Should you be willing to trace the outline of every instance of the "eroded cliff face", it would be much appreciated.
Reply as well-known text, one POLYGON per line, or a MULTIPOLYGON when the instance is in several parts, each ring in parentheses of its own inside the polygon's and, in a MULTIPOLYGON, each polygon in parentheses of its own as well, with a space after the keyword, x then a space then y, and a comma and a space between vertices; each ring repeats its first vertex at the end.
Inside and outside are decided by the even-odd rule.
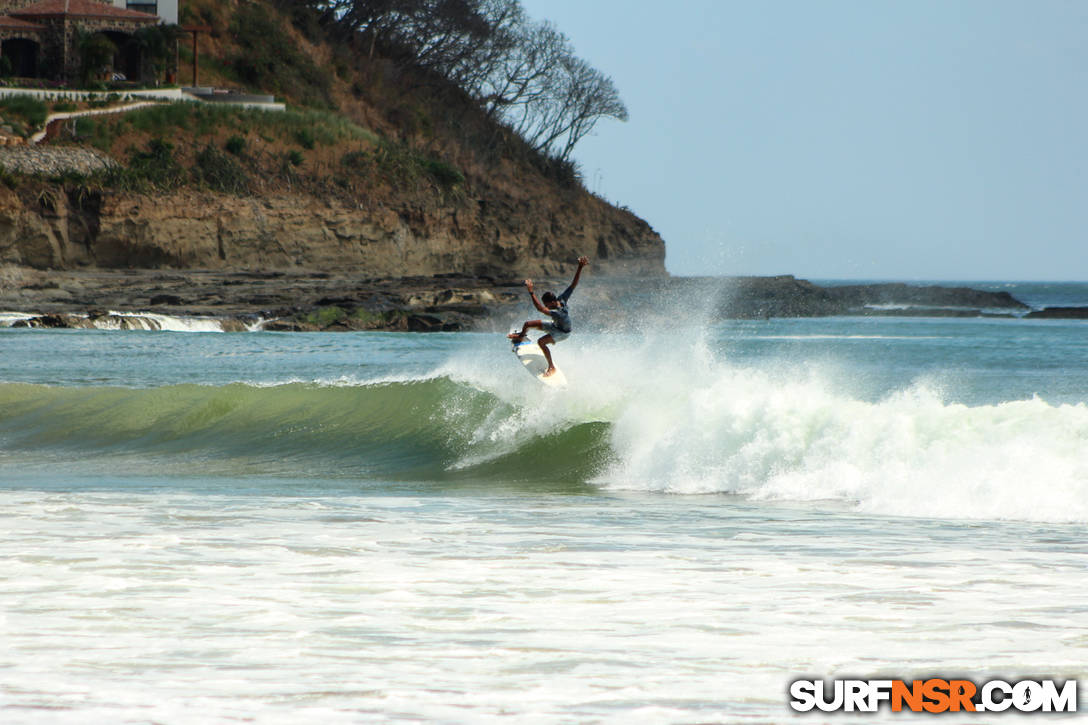
POLYGON ((449 203, 408 201, 395 208, 381 203, 353 205, 341 200, 286 193, 254 197, 187 191, 150 195, 45 186, 33 191, 0 189, 0 262, 42 269, 123 268, 236 270, 338 270, 364 277, 394 277, 443 274, 486 276, 565 276, 579 254, 591 255, 598 273, 637 276, 664 275, 664 242, 642 219, 584 193, 563 201, 541 197, 462 199, 449 203))

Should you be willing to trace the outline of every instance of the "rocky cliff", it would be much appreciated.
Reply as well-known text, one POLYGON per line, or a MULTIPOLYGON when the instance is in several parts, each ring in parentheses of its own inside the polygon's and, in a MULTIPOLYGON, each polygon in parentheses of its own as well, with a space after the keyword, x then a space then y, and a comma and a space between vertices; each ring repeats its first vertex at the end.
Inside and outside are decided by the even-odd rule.
POLYGON ((597 275, 664 276, 664 243, 647 223, 587 192, 574 167, 534 150, 453 83, 406 59, 363 50, 320 25, 290 2, 197 0, 185 3, 185 22, 210 28, 202 42, 202 82, 228 91, 273 92, 289 106, 286 112, 244 110, 224 103, 176 103, 79 119, 51 136, 43 148, 0 149, 0 263, 43 270, 209 270, 219 272, 347 273, 364 278, 457 275, 468 277, 566 276, 578 255, 590 255, 597 275))
POLYGON ((0 186, 0 262, 42 269, 124 268, 233 270, 338 270, 364 277, 458 274, 480 276, 564 276, 580 253, 592 256, 599 274, 664 275, 664 243, 643 220, 584 193, 573 198, 565 209, 553 208, 554 200, 529 196, 463 200, 453 205, 407 199, 399 205, 354 203, 335 198, 322 199, 306 194, 280 193, 251 197, 186 190, 150 195, 45 185, 15 192, 0 186))

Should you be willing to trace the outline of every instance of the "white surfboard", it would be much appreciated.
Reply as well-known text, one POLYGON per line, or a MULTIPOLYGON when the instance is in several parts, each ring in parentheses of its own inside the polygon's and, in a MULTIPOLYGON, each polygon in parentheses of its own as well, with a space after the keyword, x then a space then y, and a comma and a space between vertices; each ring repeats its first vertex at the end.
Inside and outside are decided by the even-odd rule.
POLYGON ((547 361, 536 341, 527 338, 523 341, 513 343, 513 350, 527 371, 543 383, 551 387, 563 387, 567 386, 567 381, 561 369, 557 365, 553 374, 544 378, 544 372, 548 369, 547 361))

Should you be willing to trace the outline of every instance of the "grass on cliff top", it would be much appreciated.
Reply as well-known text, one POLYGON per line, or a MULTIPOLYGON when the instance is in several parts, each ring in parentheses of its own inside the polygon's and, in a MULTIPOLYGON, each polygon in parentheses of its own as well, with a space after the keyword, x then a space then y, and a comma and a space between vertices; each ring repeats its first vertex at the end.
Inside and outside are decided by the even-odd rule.
POLYGON ((117 151, 116 146, 141 134, 152 137, 214 137, 225 133, 257 136, 269 143, 279 141, 312 147, 318 144, 329 146, 342 142, 361 142, 376 144, 380 141, 377 135, 339 115, 323 111, 305 110, 270 111, 197 103, 169 103, 141 109, 115 117, 81 118, 77 126, 77 136, 106 153, 117 151))
POLYGON ((0 124, 10 126, 14 134, 25 137, 43 126, 48 114, 48 108, 44 102, 36 98, 28 96, 9 96, 0 99, 0 124))
POLYGON ((122 166, 95 180, 104 187, 133 191, 167 190, 189 186, 236 194, 255 194, 285 190, 300 191, 322 196, 373 197, 384 189, 430 194, 459 195, 466 178, 460 169, 430 153, 387 140, 335 113, 312 110, 276 112, 194 103, 175 103, 146 108, 124 114, 80 118, 76 125, 76 143, 88 143, 120 162, 122 166))

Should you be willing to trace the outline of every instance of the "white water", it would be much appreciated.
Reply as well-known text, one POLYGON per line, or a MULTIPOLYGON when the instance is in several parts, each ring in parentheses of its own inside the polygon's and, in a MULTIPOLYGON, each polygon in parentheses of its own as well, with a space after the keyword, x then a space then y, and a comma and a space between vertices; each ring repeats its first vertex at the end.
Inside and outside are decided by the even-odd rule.
POLYGON ((446 367, 448 373, 514 404, 519 411, 508 419, 490 421, 479 434, 512 450, 528 437, 544 435, 576 422, 602 421, 612 424, 611 442, 616 461, 597 480, 606 488, 687 494, 730 493, 761 500, 838 502, 860 512, 954 519, 1000 519, 1048 522, 1088 522, 1088 404, 1051 404, 1038 397, 980 406, 945 401, 939 385, 921 380, 874 401, 863 400, 826 380, 830 375, 819 364, 743 367, 713 356, 702 341, 678 335, 628 346, 617 336, 604 336, 559 346, 556 356, 572 383, 562 396, 540 390, 528 376, 511 388, 508 380, 475 359, 462 359, 446 367))
MULTIPOLYGON (((483 460, 516 449, 523 441, 589 421, 608 421, 613 460, 603 461, 597 488, 564 481, 437 479, 378 480, 362 471, 339 470, 327 481, 285 452, 283 476, 209 478, 159 458, 126 468, 124 450, 102 454, 109 466, 84 466, 63 439, 33 450, 34 468, 20 466, 24 450, 0 452, 0 723, 447 722, 588 723, 787 722, 787 684, 795 678, 964 676, 974 679, 1087 678, 1088 550, 1084 535, 1085 405, 1048 402, 1054 390, 1084 401, 1082 377, 1064 371, 1046 378, 1039 398, 1007 392, 1052 359, 1074 367, 1083 327, 1018 322, 848 323, 839 336, 828 322, 760 323, 749 349, 679 330, 633 339, 619 334, 577 335, 557 348, 557 360, 573 382, 564 394, 547 393, 487 336, 353 335, 282 336, 39 334, 4 331, 6 376, 33 384, 168 386, 180 380, 204 384, 319 379, 336 386, 448 376, 504 400, 483 423, 463 411, 481 396, 464 387, 433 414, 452 428, 471 418, 472 452, 483 460), (944 367, 997 355, 996 375, 972 367, 988 402, 966 403, 957 379, 923 369, 932 349, 944 367), (755 364, 742 355, 773 338, 776 351, 755 364), (841 358, 809 351, 842 338, 841 358), (887 367, 891 383, 870 384, 887 367), (956 358, 965 334, 973 346, 956 358)), ((287 422, 275 435, 313 434, 287 422)), ((883 712, 885 721, 925 720, 883 712)))
MULTIPOLYGON (((129 312, 109 311, 107 315, 95 318, 94 328, 104 330, 134 330, 184 332, 223 332, 222 321, 216 318, 189 316, 173 316, 147 312, 129 312)), ((38 315, 33 313, 17 312, 0 312, 0 327, 12 327, 16 322, 32 319, 38 315)), ((260 320, 246 327, 249 332, 258 331, 264 322, 260 320)), ((75 315, 86 319, 87 315, 75 315)))
POLYGON ((0 312, 0 327, 10 327, 15 323, 19 321, 29 319, 35 316, 34 314, 11 311, 0 312))
POLYGON ((800 676, 972 674, 972 678, 1087 675, 1088 642, 1079 623, 1086 612, 1088 551, 1076 529, 935 524, 745 504, 724 498, 625 496, 597 497, 397 497, 218 495, 206 491, 56 492, 0 491, 0 584, 0 715, 5 723, 161 722, 165 723, 256 722, 779 722, 787 720, 785 683, 800 676))
POLYGON ((110 311, 106 317, 97 319, 95 324, 98 329, 133 329, 170 331, 181 332, 223 332, 222 326, 219 320, 212 318, 190 317, 178 317, 146 312, 136 312, 138 313, 110 311))

